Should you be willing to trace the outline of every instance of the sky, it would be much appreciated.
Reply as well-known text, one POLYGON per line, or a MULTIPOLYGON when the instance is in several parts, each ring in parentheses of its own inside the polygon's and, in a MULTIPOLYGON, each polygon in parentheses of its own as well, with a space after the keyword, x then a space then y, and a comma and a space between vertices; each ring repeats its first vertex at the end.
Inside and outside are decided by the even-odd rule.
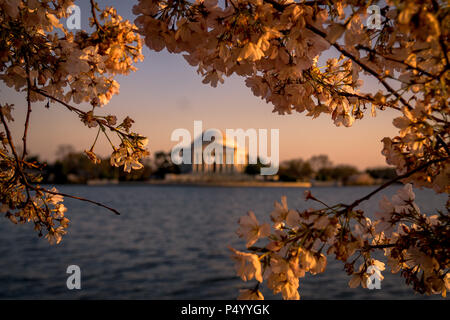
MULTIPOLYGON (((133 130, 149 138, 149 148, 151 152, 163 150, 168 151, 178 143, 170 140, 174 129, 185 128, 193 134, 194 120, 202 120, 204 129, 215 128, 223 130, 228 129, 279 129, 280 137, 279 148, 280 160, 299 158, 307 159, 314 155, 327 154, 334 164, 350 164, 362 169, 369 167, 385 166, 385 160, 381 153, 382 146, 381 139, 387 136, 395 136, 397 131, 392 125, 395 111, 379 111, 378 116, 373 119, 367 111, 364 119, 357 121, 349 128, 335 126, 329 115, 323 114, 314 120, 304 114, 280 115, 272 113, 273 106, 254 96, 241 77, 226 78, 224 83, 215 88, 203 84, 201 76, 179 55, 171 54, 165 51, 155 52, 145 47, 143 51, 146 60, 137 64, 139 70, 127 76, 120 76, 115 79, 120 83, 120 94, 113 97, 109 104, 103 107, 100 113, 117 115, 119 120, 128 115, 135 120, 133 130)), ((43 107, 45 103, 38 103, 33 106, 29 131, 28 146, 32 154, 37 154, 43 159, 51 161, 55 159, 58 145, 69 144, 79 150, 89 149, 97 133, 96 129, 89 129, 82 124, 76 115, 58 104, 51 104, 50 110, 43 107)), ((12 129, 18 143, 22 135, 26 106, 25 94, 17 93, 2 82, 0 86, 0 103, 15 103, 14 116, 15 120, 12 129)), ((132 13, 132 7, 138 0, 99 1, 100 8, 112 4, 124 18, 134 21, 135 17, 132 13)), ((90 9, 88 0, 76 1, 81 8, 82 28, 87 29, 90 9)), ((104 138, 97 143, 95 152, 103 157, 111 154, 111 147, 104 138)), ((375 93, 380 86, 373 80, 366 82, 365 86, 375 93)), ((81 106, 85 110, 89 110, 89 106, 81 106)))

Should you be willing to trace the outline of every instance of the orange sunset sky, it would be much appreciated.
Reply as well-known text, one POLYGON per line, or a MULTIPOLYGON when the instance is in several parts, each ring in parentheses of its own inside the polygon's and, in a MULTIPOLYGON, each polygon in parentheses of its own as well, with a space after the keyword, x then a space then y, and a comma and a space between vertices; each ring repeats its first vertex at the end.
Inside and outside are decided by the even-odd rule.
MULTIPOLYGON (((282 116, 272 113, 272 105, 266 103, 253 95, 245 85, 243 78, 235 77, 225 79, 225 83, 215 88, 202 84, 201 78, 193 67, 189 66, 181 55, 170 54, 165 51, 157 53, 144 47, 145 60, 137 65, 138 71, 125 77, 121 76, 115 79, 121 84, 120 94, 112 99, 110 103, 101 110, 105 114, 113 114, 118 116, 119 120, 128 115, 135 120, 134 131, 148 137, 150 151, 169 150, 177 143, 170 140, 172 131, 178 128, 186 128, 193 134, 193 120, 203 120, 203 129, 214 128, 223 129, 275 128, 280 130, 280 161, 295 158, 307 158, 319 154, 327 154, 335 164, 347 163, 362 168, 385 165, 385 160, 381 153, 383 137, 396 135, 397 131, 392 124, 392 120, 397 114, 393 111, 378 111, 378 116, 373 119, 370 115, 370 109, 366 113, 365 118, 355 122, 352 128, 336 127, 328 114, 313 120, 303 114, 296 113, 282 116)), ((80 151, 90 147, 97 133, 96 129, 89 129, 82 124, 77 116, 58 104, 52 104, 49 110, 44 107, 45 103, 34 104, 31 121, 28 144, 32 154, 39 154, 43 159, 54 160, 58 145, 70 144, 80 151)), ((22 133, 26 102, 24 94, 20 94, 0 83, 0 103, 15 103, 13 132, 18 143, 22 133)), ((135 1, 99 1, 100 6, 113 5, 124 18, 135 20, 131 10, 135 1)), ((87 29, 89 14, 88 0, 78 1, 82 11, 82 28, 87 29)), ((111 148, 104 138, 97 145, 95 151, 102 156, 110 154, 111 148)), ((366 81, 365 87, 377 91, 379 86, 375 81, 366 81)), ((86 111, 89 106, 82 106, 86 111)))

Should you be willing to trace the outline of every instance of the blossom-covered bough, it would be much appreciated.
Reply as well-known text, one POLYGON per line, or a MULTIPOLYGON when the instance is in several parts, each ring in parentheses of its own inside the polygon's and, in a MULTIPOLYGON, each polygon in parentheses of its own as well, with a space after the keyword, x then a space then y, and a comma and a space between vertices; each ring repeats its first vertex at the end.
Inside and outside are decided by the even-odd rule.
MULTIPOLYGON (((388 164, 395 166, 398 177, 350 204, 325 204, 307 191, 306 200, 319 202, 323 208, 301 211, 288 209, 286 197, 276 204, 271 216, 274 225, 260 224, 252 212, 241 219, 238 234, 246 239, 249 252, 232 251, 238 274, 245 281, 256 279, 256 288, 241 291, 240 299, 263 299, 259 286, 265 280, 268 287, 286 299, 299 299, 299 279, 307 272, 314 274, 324 272, 328 257, 333 255, 344 263, 345 270, 351 277, 350 286, 368 286, 368 270, 376 270, 379 278, 386 265, 372 257, 377 250, 384 252, 391 271, 400 273, 416 292, 445 294, 449 287, 449 201, 446 212, 422 213, 415 203, 411 186, 431 188, 440 193, 450 193, 448 84, 450 76, 449 45, 450 15, 446 1, 421 0, 377 1, 341 0, 314 1, 270 0, 198 0, 139 0, 133 11, 137 15, 136 26, 122 19, 112 7, 103 11, 91 0, 91 32, 82 31, 70 32, 60 22, 73 2, 64 0, 0 0, 0 79, 9 86, 26 93, 27 104, 21 154, 15 144, 8 125, 13 120, 11 104, 1 104, 2 140, 0 182, 2 210, 14 222, 32 222, 39 234, 44 234, 52 242, 59 242, 69 222, 64 216, 63 196, 75 197, 39 187, 41 163, 27 161, 27 137, 32 106, 55 103, 78 115, 85 125, 98 130, 97 138, 86 154, 94 162, 99 162, 93 148, 102 133, 112 145, 111 165, 124 167, 126 172, 143 167, 138 160, 147 155, 145 138, 129 130, 133 122, 129 117, 119 123, 114 115, 100 116, 97 112, 120 88, 113 76, 135 70, 134 63, 142 59, 140 33, 149 49, 182 54, 190 65, 195 66, 204 83, 216 86, 232 75, 242 76, 254 94, 274 106, 274 113, 287 114, 297 111, 313 118, 329 113, 335 125, 349 127, 368 113, 372 115, 390 109, 398 113, 392 124, 400 130, 398 136, 384 139, 382 152, 388 164), (398 180, 406 184, 391 200, 384 198, 372 222, 360 208, 360 204, 398 180), (367 27, 368 7, 379 6, 379 25, 367 27), (376 89, 363 87, 362 74, 375 79, 380 84, 376 89), (72 104, 89 103, 93 108, 87 112, 72 104), (121 143, 117 147, 110 136, 115 134, 121 143), (254 246, 260 238, 266 239, 266 245, 254 246)), ((114 209, 91 200, 78 198, 107 208, 117 213, 114 209)))
POLYGON ((240 299, 263 299, 259 286, 265 279, 273 293, 281 293, 284 299, 299 299, 299 279, 307 273, 316 274, 325 271, 328 256, 333 255, 344 263, 344 269, 351 276, 350 287, 368 286, 369 270, 376 270, 380 278, 386 264, 371 257, 375 251, 383 251, 392 272, 399 272, 416 292, 445 294, 450 285, 449 270, 450 248, 449 201, 446 205, 447 212, 421 213, 415 202, 411 186, 432 188, 439 193, 450 192, 449 127, 448 87, 450 78, 449 47, 450 15, 447 1, 420 0, 388 1, 331 0, 327 1, 261 0, 227 0, 219 3, 215 0, 140 0, 133 10, 138 16, 135 22, 148 47, 156 51, 166 49, 172 53, 182 53, 189 64, 196 67, 204 82, 215 87, 227 77, 235 74, 244 77, 246 84, 254 94, 274 106, 274 113, 289 114, 296 111, 315 118, 322 114, 329 114, 336 125, 349 127, 370 112, 372 116, 381 111, 391 109, 398 113, 392 124, 400 130, 398 136, 384 139, 382 152, 388 164, 395 166, 398 177, 350 204, 325 204, 308 192, 305 198, 321 203, 322 209, 300 211, 288 209, 286 199, 276 204, 271 216, 274 225, 260 224, 253 213, 241 218, 238 234, 246 239, 249 252, 241 252, 231 248, 239 276, 245 281, 256 279, 256 288, 241 291, 240 299), (358 206, 397 180, 407 184, 391 200, 383 199, 374 221, 370 220, 358 206), (379 7, 378 26, 366 25, 369 6, 379 7), (376 89, 363 87, 361 74, 375 78, 379 85, 376 89), (266 245, 254 246, 259 238, 266 239, 266 245))
POLYGON ((145 146, 147 142, 146 138, 130 131, 133 121, 128 116, 120 123, 114 115, 101 116, 97 113, 98 109, 107 104, 113 95, 119 93, 119 84, 114 80, 114 76, 136 70, 134 64, 143 58, 141 53, 142 42, 135 26, 118 15, 114 8, 100 9, 94 1, 90 0, 92 16, 90 20, 92 32, 81 30, 73 32, 63 26, 61 19, 68 17, 68 9, 74 2, 66 0, 0 0, 0 80, 17 91, 26 93, 26 113, 20 153, 10 129, 10 122, 14 121, 12 112, 15 107, 9 103, 0 104, 0 119, 3 126, 0 136, 2 143, 0 147, 0 189, 1 211, 14 223, 31 222, 40 236, 44 235, 52 243, 59 243, 66 232, 69 221, 65 216, 66 208, 62 203, 65 196, 99 205, 119 214, 117 210, 95 201, 61 193, 54 188, 47 189, 39 185, 43 164, 27 160, 27 138, 32 109, 58 105, 76 114, 85 125, 98 130, 97 136, 92 146, 84 152, 95 164, 100 161, 94 153, 94 148, 100 134, 104 135, 112 146, 111 166, 124 166, 124 171, 143 168, 139 160, 148 154, 145 146), (84 111, 72 104, 89 103, 91 107, 90 111, 84 111), (120 141, 117 146, 114 140, 120 141))

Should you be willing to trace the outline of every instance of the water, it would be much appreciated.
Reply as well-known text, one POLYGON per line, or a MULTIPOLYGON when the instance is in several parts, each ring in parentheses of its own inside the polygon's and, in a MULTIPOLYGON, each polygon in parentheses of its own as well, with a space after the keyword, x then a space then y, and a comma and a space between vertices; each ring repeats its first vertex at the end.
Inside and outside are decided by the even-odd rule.
MULTIPOLYGON (((66 199, 67 215, 71 221, 68 234, 59 246, 50 246, 46 240, 38 238, 31 225, 13 226, 6 218, 0 219, 0 298, 5 299, 235 299, 239 289, 247 285, 236 277, 227 244, 242 250, 244 242, 235 235, 238 218, 251 208, 260 220, 267 221, 275 200, 287 194, 289 207, 301 209, 310 206, 302 200, 303 188, 237 188, 135 185, 119 185, 115 186, 58 186, 60 191, 100 201, 119 210, 123 215, 117 216, 104 209, 79 201, 66 199), (73 264, 80 266, 82 278, 82 289, 69 291, 66 287, 66 267, 73 264)), ((343 270, 342 263, 330 260, 325 274, 304 277, 300 283, 301 299, 423 299, 429 297, 416 294, 404 284, 404 280, 399 276, 385 272, 381 290, 351 289, 346 286, 349 278, 343 270)), ((312 188, 313 194, 328 203, 344 202, 349 203, 371 191, 375 187, 347 187, 343 188, 312 188)), ((416 190, 417 201, 422 210, 428 210, 444 207, 446 197, 436 195, 430 190, 416 190)), ((362 206, 372 212, 377 208, 378 196, 362 206)), ((263 294, 269 299, 280 299, 265 289, 263 294)), ((396 186, 385 192, 391 193, 400 187, 396 186)))

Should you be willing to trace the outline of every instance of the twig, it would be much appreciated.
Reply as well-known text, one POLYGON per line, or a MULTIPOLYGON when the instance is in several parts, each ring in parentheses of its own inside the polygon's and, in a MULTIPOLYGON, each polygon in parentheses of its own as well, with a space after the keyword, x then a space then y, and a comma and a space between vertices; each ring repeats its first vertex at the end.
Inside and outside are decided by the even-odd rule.
POLYGON ((30 185, 27 186, 34 190, 40 192, 38 191, 55 195, 59 195, 70 198, 82 201, 91 203, 96 205, 107 209, 111 211, 117 215, 120 215, 120 212, 113 208, 105 205, 101 203, 88 199, 71 195, 63 193, 57 192, 52 191, 41 187, 34 187, 30 185))
MULTIPOLYGON (((54 97, 42 90, 38 88, 32 86, 31 90, 59 103, 66 107, 69 110, 75 112, 80 115, 86 116, 87 112, 84 111, 75 107, 74 107, 58 98, 54 97)), ((118 132, 119 133, 123 136, 130 138, 131 138, 135 137, 131 134, 122 132, 113 126, 108 124, 108 122, 106 121, 95 118, 94 120, 101 126, 105 126, 109 128, 112 131, 118 132)))
POLYGON ((23 147, 22 160, 24 160, 24 159, 27 154, 27 138, 29 123, 31 112, 32 111, 31 106, 31 100, 30 96, 31 92, 30 93, 31 87, 30 72, 28 62, 27 63, 26 67, 27 77, 27 111, 26 118, 24 126, 24 131, 22 139, 23 143, 23 147))
POLYGON ((95 10, 96 8, 96 4, 94 0, 90 0, 91 8, 91 12, 94 23, 98 29, 104 31, 103 27, 102 27, 97 18, 95 10))

